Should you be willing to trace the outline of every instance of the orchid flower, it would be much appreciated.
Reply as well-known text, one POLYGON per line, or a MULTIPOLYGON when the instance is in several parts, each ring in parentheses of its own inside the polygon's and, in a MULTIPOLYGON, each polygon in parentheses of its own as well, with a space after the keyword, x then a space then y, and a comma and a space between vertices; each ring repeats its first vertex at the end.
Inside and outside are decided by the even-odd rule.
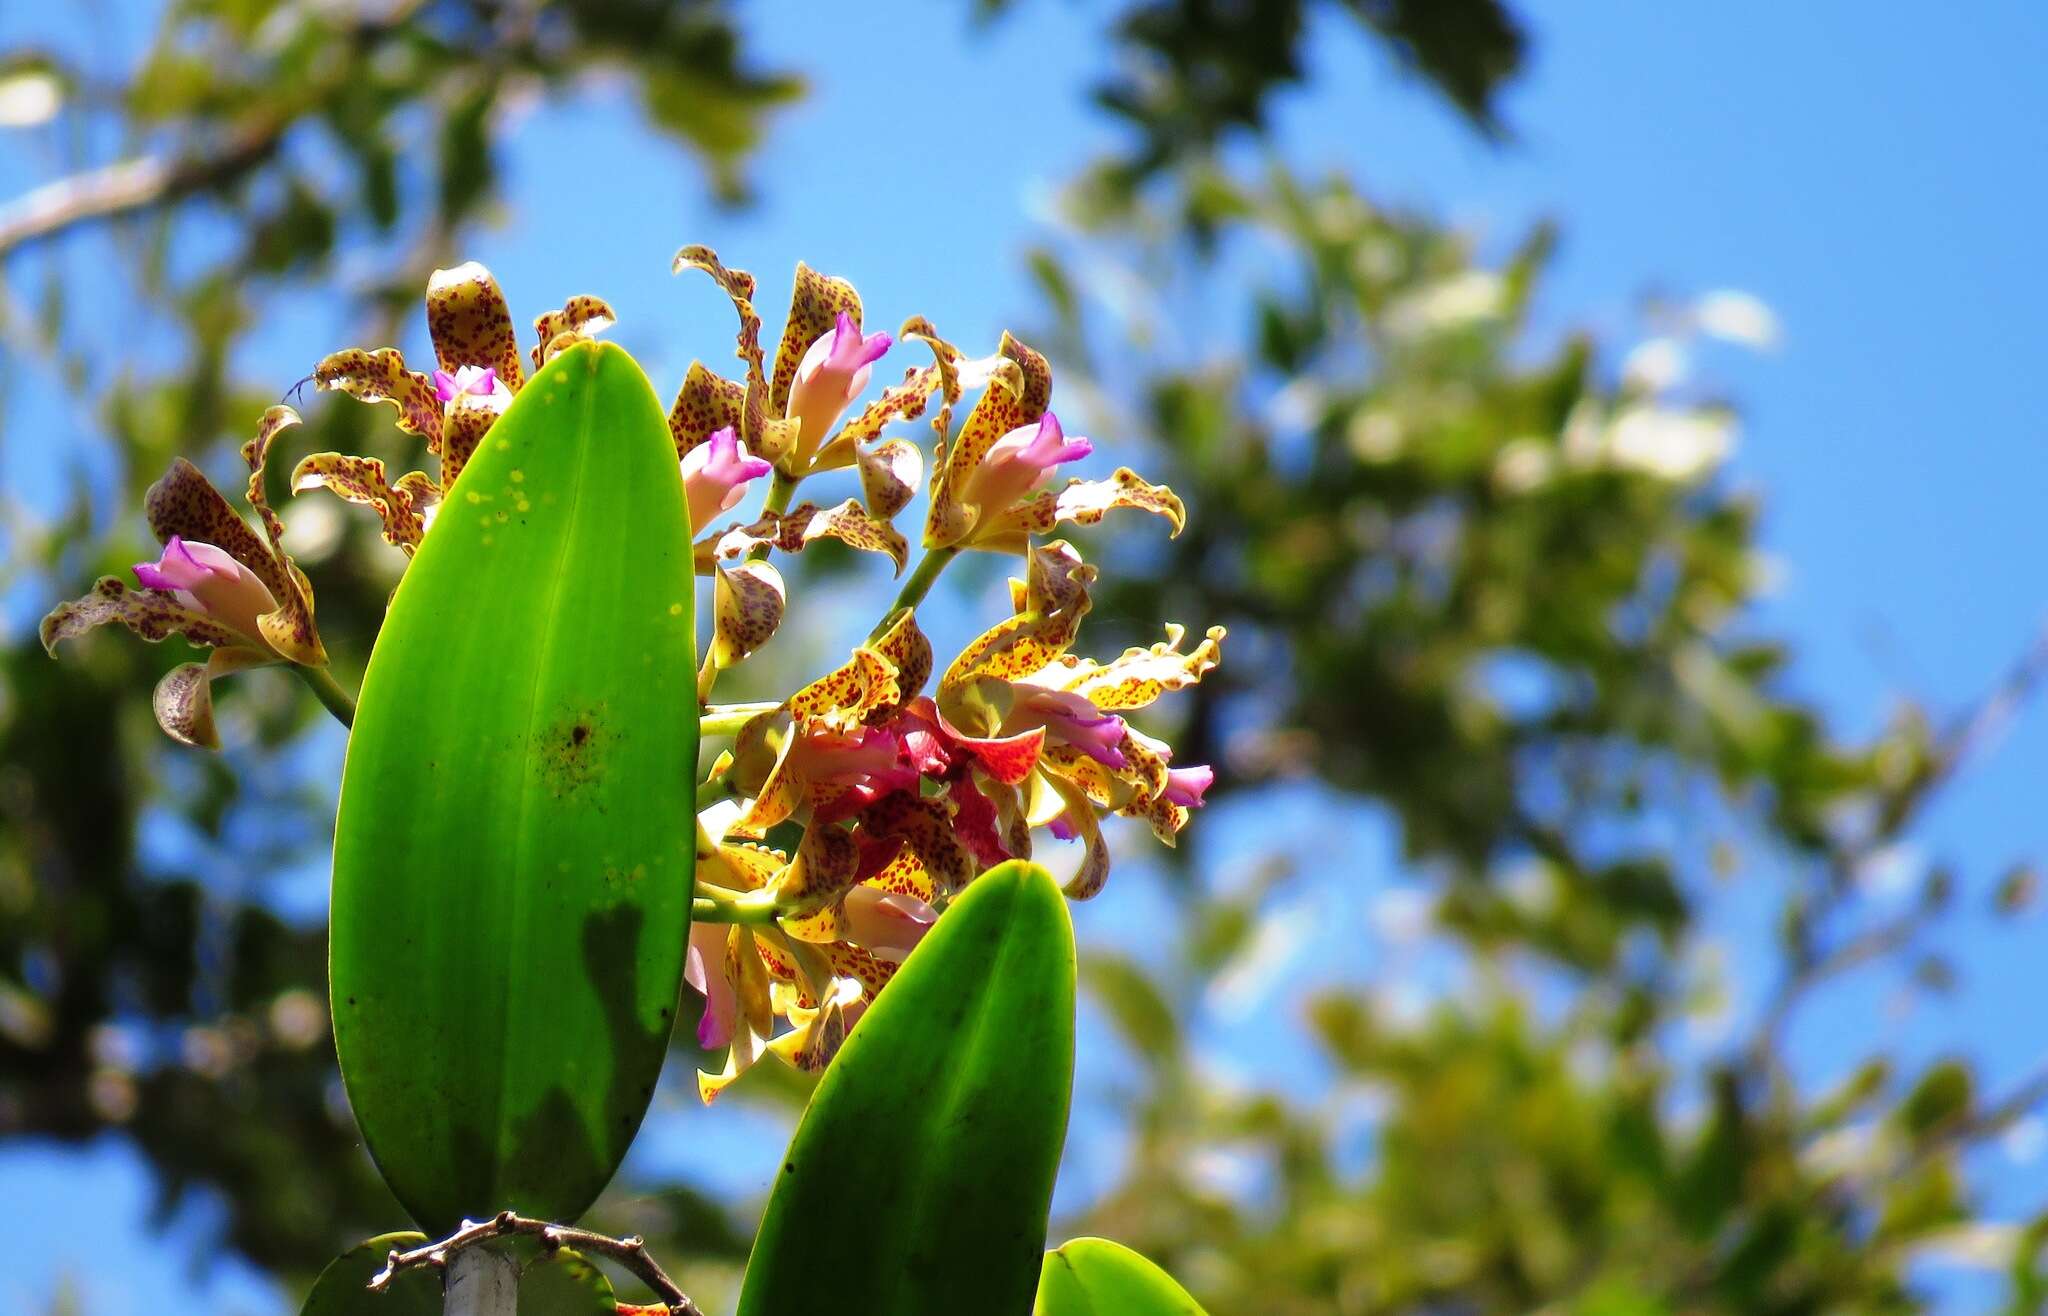
MULTIPOLYGON (((381 460, 337 453, 310 454, 294 471, 292 485, 295 493, 324 487, 347 501, 370 507, 379 515, 385 539, 410 556, 424 536, 434 511, 486 434, 525 384, 525 371, 510 308, 496 280, 481 264, 471 262, 432 273, 425 308, 437 365, 430 373, 412 371, 398 349, 345 349, 320 360, 312 376, 320 389, 340 391, 367 403, 390 403, 397 409, 399 429, 422 438, 437 463, 435 474, 413 470, 392 481, 381 460)), ((596 334, 613 322, 611 307, 596 297, 578 296, 533 321, 537 338, 530 357, 536 370, 569 343, 596 334)))
POLYGON ((1085 458, 1093 453, 1093 444, 1086 438, 1067 439, 1055 413, 1048 411, 1034 424, 1021 425, 1007 432, 992 445, 962 490, 962 500, 990 513, 1010 508, 1021 496, 1044 488, 1060 464, 1085 458))
POLYGON ((241 453, 250 473, 247 498, 263 526, 259 534, 193 464, 179 458, 144 497, 149 525, 163 546, 159 559, 134 566, 138 590, 111 576, 100 579, 91 593, 51 610, 39 630, 46 649, 105 624, 120 624, 151 642, 175 634, 212 651, 205 662, 181 663, 160 679, 152 701, 160 727, 180 743, 218 749, 211 692, 213 680, 247 668, 284 663, 319 669, 328 661, 314 624, 312 587, 281 546, 283 526, 263 495, 264 474, 270 443, 279 433, 299 423, 298 413, 280 405, 267 411, 241 453))
POLYGON ((249 646, 283 658, 263 635, 258 619, 277 610, 277 602, 259 576, 224 550, 212 544, 185 540, 175 533, 169 537, 157 562, 136 564, 132 569, 139 583, 148 589, 170 593, 182 606, 215 619, 237 633, 249 646))
POLYGON ((680 460, 692 528, 700 530, 708 528, 710 521, 722 512, 730 510, 743 499, 748 482, 772 472, 771 463, 750 455, 732 427, 727 426, 714 432, 703 442, 689 449, 680 460))
POLYGON ((863 334, 852 314, 842 310, 836 314, 833 328, 812 342, 797 365, 786 405, 786 416, 800 424, 794 461, 799 469, 814 455, 846 409, 868 386, 873 366, 890 348, 893 341, 889 333, 863 334))

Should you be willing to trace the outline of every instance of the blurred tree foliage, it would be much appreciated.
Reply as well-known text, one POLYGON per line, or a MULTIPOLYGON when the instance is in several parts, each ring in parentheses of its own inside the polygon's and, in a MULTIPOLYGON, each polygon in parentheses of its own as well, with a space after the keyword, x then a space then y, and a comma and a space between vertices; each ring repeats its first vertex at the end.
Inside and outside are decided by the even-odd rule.
MULTIPOLYGON (((1065 384, 1090 391, 1191 506, 1191 530, 1168 548, 1101 545, 1116 565, 1092 623, 1144 641, 1162 616, 1229 623, 1230 658, 1176 737, 1184 760, 1224 763, 1214 801, 1302 782, 1386 809, 1427 895, 1428 941, 1456 956, 1460 988, 1416 1016, 1383 990, 1329 989, 1309 1019, 1334 1077, 1323 1095, 1215 1083, 1184 1023, 1246 949, 1274 899, 1346 867, 1225 884, 1203 874, 1200 828, 1179 872, 1187 914, 1163 964, 1098 952, 1086 976, 1141 1063, 1127 1110, 1136 1139, 1122 1180, 1076 1223, 1146 1249, 1220 1311, 1818 1312, 1916 1309, 1907 1263, 1926 1247, 1984 1237, 1963 1154, 2035 1107, 2044 1084, 1991 1093, 1959 1062, 1899 1073, 1873 1035, 1869 1063, 1833 1092, 1794 1083, 1782 1039, 1797 1009, 1841 974, 1878 962, 1926 993, 1954 978, 1936 943, 1957 884, 1937 868, 1908 907, 1872 908, 1859 875, 1911 829, 1992 717, 2033 683, 2034 665, 1951 725, 1907 709, 1871 744, 1843 744, 1781 687, 1787 654, 1743 623, 1759 578, 1755 505, 1716 476, 1727 411, 1617 371, 1590 339, 1544 343, 1526 327, 1551 246, 1543 231, 1494 264, 1437 221, 1383 210, 1347 182, 1222 173, 1217 148, 1257 135, 1320 23, 1356 20, 1483 132, 1500 132, 1497 92, 1525 55, 1520 25, 1495 0, 1216 3, 1130 5, 1099 101, 1132 127, 1129 146, 1075 186, 1073 236, 1035 255, 1065 384), (1751 1031, 1711 1048, 1671 1045, 1712 996, 1700 912, 1733 879, 1781 890, 1773 983, 1751 1031), (1245 287, 1236 330, 1193 343, 1172 311, 1216 286, 1245 287), (1105 314, 1096 296, 1106 277, 1158 292, 1158 315, 1105 314), (1228 1191, 1203 1172, 1220 1151, 1261 1169, 1259 1192, 1228 1191), (1348 1155, 1345 1111, 1363 1098, 1373 1110, 1370 1156, 1348 1155)), ((110 87, 54 49, 1 55, 0 79, 43 78, 63 95, 76 172, 0 208, 0 327, 10 358, 40 361, 91 406, 110 455, 54 520, 8 505, 6 598, 43 603, 139 556, 135 498, 174 454, 236 441, 281 381, 239 379, 234 354, 270 299, 338 285, 348 250, 396 253, 346 295, 382 340, 496 200, 508 107, 601 73, 621 74, 656 129, 691 149, 717 193, 739 203, 765 116, 802 93, 800 77, 753 63, 725 4, 626 0, 300 5, 251 0, 173 0, 139 69, 110 87), (177 344, 161 371, 113 362, 130 325, 84 314, 70 234, 106 223, 128 293, 177 344)), ((19 625, 0 651, 0 1137, 127 1137, 156 1167, 167 1212, 195 1189, 225 1205, 224 1240, 293 1283, 399 1215, 357 1147, 326 1038, 323 937, 272 912, 281 875, 323 873, 336 764, 294 687, 253 677, 223 698, 230 754, 212 759, 165 746, 149 719, 147 689, 180 656, 113 638, 53 664, 19 625)), ((748 1231, 732 1206, 665 1183, 603 1207, 676 1258, 715 1268, 744 1258, 748 1231)), ((370 634, 391 578, 376 534, 353 522, 316 566, 322 617, 336 633, 370 634)), ((313 416, 314 446, 374 452, 368 408, 328 407, 313 416)), ((2042 1302, 2038 1223, 2007 1239, 2016 1312, 2042 1302)), ((2015 869, 1998 907, 2026 911, 2033 879, 2015 869)))
MULTIPOLYGON (((1072 197, 1077 239, 1034 256, 1066 361, 1083 364, 1114 420, 1095 428, 1157 446, 1189 508, 1189 530, 1167 550, 1107 566, 1099 612, 1128 623, 1190 614, 1230 625, 1234 659, 1202 687, 1173 743, 1241 791, 1303 777, 1386 809, 1426 890, 1427 925, 1403 934, 1453 957, 1456 988, 1422 1006, 1395 982, 1318 994, 1308 1020, 1334 1077, 1327 1099, 1210 1081, 1184 1030, 1290 884, 1345 882, 1345 856, 1320 846, 1322 870, 1223 886, 1202 877, 1202 836, 1182 859, 1203 899, 1162 975, 1121 954, 1097 953, 1087 980, 1144 1065, 1130 1108, 1137 1144, 1123 1181, 1074 1226, 1130 1242, 1183 1277, 1216 1311, 1726 1313, 1920 1310, 1908 1263, 1933 1250, 2013 1257, 2014 1310, 2037 1310, 2045 1216, 2025 1229, 1977 1221, 1963 1155, 2048 1099, 2048 1070, 1992 1095, 1955 1059, 1899 1073, 1876 1026, 1863 1065, 1832 1092, 1800 1088, 1782 1042, 1793 1014, 1842 975, 1879 963, 1905 990, 1941 996, 1955 980, 1936 943, 1957 877, 1937 864, 1901 911, 1871 898, 1866 874, 1911 835, 1926 803, 2043 672, 2040 652, 1948 726, 1909 706, 1869 745, 1833 741, 1815 713, 1780 691, 1790 654, 1742 625, 1765 568, 1755 544, 1756 505, 1717 476, 1733 416, 1640 370, 1614 371, 1590 338, 1537 342, 1526 323, 1554 242, 1539 228, 1494 267, 1436 221, 1382 210, 1342 178, 1308 184, 1279 169, 1253 183, 1195 167, 1146 202, 1089 184, 1072 197), (1774 942, 1754 957, 1776 967, 1750 1032, 1712 1046, 1684 1040, 1690 1023, 1714 1017, 1726 996, 1702 926, 1705 906, 1738 879, 1782 889, 1774 942), (1185 333, 1219 288, 1244 286, 1243 324, 1206 344, 1185 333), (1344 1174, 1346 1111, 1371 1112, 1371 1156, 1344 1174), (1114 316, 1091 311, 1090 283, 1122 290, 1114 316), (1258 1186, 1218 1187, 1219 1156, 1258 1186)), ((2019 867, 1998 888, 2001 913, 2027 907, 2033 878, 2019 867)), ((1667 334, 1696 331, 1666 307, 1667 334)))

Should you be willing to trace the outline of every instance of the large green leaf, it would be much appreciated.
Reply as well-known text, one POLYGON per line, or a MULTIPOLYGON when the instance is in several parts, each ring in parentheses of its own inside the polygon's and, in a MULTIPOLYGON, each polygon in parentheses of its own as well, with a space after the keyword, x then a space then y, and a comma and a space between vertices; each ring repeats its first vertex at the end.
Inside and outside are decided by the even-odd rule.
POLYGON ((692 882, 691 816, 696 745, 691 545, 680 475, 662 410, 642 372, 618 347, 585 343, 562 352, 524 388, 463 471, 396 593, 367 670, 345 768, 336 833, 330 967, 336 1043, 350 1099, 370 1150, 401 1203, 433 1233, 507 1209, 567 1222, 586 1208, 614 1172, 642 1118, 666 1049, 681 974, 692 882))
POLYGON ((321 1272, 301 1308, 299 1316, 439 1316, 444 1305, 439 1273, 426 1268, 399 1274, 385 1293, 373 1294, 366 1289, 370 1280, 383 1270, 392 1250, 407 1251, 428 1242, 425 1236, 417 1233, 391 1233, 370 1238, 330 1262, 321 1272))
POLYGON ((1045 1254, 1033 1316, 1204 1316, 1203 1309, 1170 1275, 1142 1255, 1111 1240, 1083 1236, 1045 1254))
POLYGON ((1011 862, 979 876, 940 920, 856 1026, 822 1079, 790 1146, 755 1243, 739 1308, 740 1316, 789 1316, 812 1311, 1023 1314, 1030 1306, 1068 1113, 1073 1063, 1075 956, 1066 905, 1051 877, 1036 865, 1011 862))

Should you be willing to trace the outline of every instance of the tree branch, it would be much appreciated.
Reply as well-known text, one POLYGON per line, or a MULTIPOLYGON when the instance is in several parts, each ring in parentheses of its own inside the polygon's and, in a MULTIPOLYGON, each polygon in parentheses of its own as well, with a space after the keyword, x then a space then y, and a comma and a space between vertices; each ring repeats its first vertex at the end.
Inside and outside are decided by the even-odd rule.
POLYGON ((534 1235, 549 1252, 564 1247, 613 1260, 639 1279, 660 1298, 670 1316, 705 1316, 701 1309, 681 1291, 648 1252, 641 1237, 616 1238, 575 1227, 558 1225, 507 1211, 483 1222, 467 1222, 449 1237, 406 1251, 392 1250, 382 1271, 366 1285, 372 1293, 382 1293, 401 1272, 422 1267, 446 1268, 451 1257, 463 1250, 498 1239, 516 1235, 534 1235))
POLYGON ((231 182, 254 169, 278 149, 284 130, 283 122, 269 122, 243 132, 222 151, 173 161, 162 157, 144 157, 103 166, 45 184, 0 207, 0 260, 16 250, 59 235, 79 225, 158 207, 231 182))

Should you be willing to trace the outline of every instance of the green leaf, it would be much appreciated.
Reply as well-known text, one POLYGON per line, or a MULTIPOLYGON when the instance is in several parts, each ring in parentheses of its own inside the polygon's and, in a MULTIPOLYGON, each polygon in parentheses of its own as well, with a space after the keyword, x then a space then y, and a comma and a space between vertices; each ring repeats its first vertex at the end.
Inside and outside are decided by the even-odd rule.
POLYGON ((424 1228, 437 1232, 507 1209, 564 1222, 576 1218, 611 1177, 640 1123, 664 1056, 680 983, 692 881, 691 816, 696 745, 690 541, 681 481, 662 409, 637 365, 618 347, 582 343, 561 353, 524 388, 457 480, 395 596, 366 673, 347 759, 336 830, 330 964, 336 1043, 351 1102, 369 1148, 395 1194, 424 1228))
POLYGON ((1171 1276, 1134 1250, 1106 1239, 1083 1236, 1045 1254, 1033 1316, 1204 1316, 1203 1309, 1171 1276))
POLYGON ((520 1316, 616 1316, 617 1301, 613 1287, 605 1274, 587 1258, 571 1249, 564 1248, 539 1257, 526 1266, 521 1275, 518 1306, 520 1316))
POLYGON ((428 1242, 422 1233, 398 1232, 373 1237, 343 1253, 322 1270, 300 1310, 300 1316, 440 1316, 443 1304, 439 1272, 424 1268, 401 1273, 384 1293, 370 1293, 366 1286, 385 1267, 390 1252, 410 1250, 428 1242))
POLYGON ((920 1313, 1023 1312, 1033 1291, 1071 1095, 1076 957, 1066 905, 1048 872, 1035 865, 1010 861, 978 877, 949 909, 858 1023, 822 1078, 778 1176, 747 1270, 739 1316, 821 1311, 920 1313))

